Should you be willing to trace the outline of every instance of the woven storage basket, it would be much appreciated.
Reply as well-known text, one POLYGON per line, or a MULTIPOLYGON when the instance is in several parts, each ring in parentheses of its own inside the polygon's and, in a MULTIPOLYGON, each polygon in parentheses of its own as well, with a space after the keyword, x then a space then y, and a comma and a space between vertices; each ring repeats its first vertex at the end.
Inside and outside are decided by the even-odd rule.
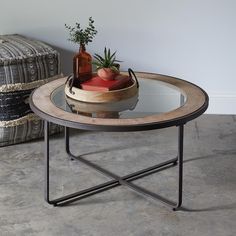
POLYGON ((32 91, 33 90, 23 90, 21 91, 17 91, 5 93, 0 93, 0 120, 2 121, 6 121, 15 119, 19 119, 19 118, 28 114, 32 112, 29 106, 28 100, 29 96, 32 91))
MULTIPOLYGON (((43 122, 35 115, 31 112, 28 102, 29 95, 33 89, 47 82, 61 77, 60 64, 60 57, 58 52, 51 47, 41 41, 30 39, 20 35, 2 35, 0 38, 0 146, 18 143, 41 137, 43 136, 43 122)), ((57 132, 61 129, 57 126, 51 126, 51 133, 57 132)))

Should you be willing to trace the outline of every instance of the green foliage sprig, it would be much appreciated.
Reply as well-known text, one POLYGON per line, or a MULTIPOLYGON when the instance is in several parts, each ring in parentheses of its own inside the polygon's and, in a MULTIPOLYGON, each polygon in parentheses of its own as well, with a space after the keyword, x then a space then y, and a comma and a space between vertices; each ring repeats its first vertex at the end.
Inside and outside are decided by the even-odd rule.
POLYGON ((97 34, 97 30, 95 29, 94 24, 93 26, 94 21, 91 16, 90 18, 89 16, 89 25, 87 28, 83 29, 81 27, 80 23, 78 23, 76 22, 74 27, 70 26, 66 24, 65 23, 65 27, 69 32, 69 36, 68 40, 73 42, 76 43, 80 44, 84 46, 86 45, 93 40, 94 36, 97 34))

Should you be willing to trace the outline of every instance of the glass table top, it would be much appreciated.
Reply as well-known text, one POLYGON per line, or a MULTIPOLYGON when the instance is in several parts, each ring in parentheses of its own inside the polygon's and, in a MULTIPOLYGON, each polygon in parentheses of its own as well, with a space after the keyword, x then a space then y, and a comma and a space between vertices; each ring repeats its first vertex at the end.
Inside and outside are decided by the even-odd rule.
POLYGON ((164 113, 174 110, 178 108, 184 103, 185 97, 181 93, 178 88, 172 85, 159 81, 155 80, 138 78, 138 79, 140 85, 138 94, 128 99, 116 102, 104 103, 93 103, 81 102, 70 98, 66 96, 64 90, 65 86, 63 85, 55 89, 51 95, 51 100, 55 106, 61 109, 70 113, 74 113, 79 115, 97 118, 117 118, 121 119, 130 118, 140 118, 148 116, 153 115, 164 113))

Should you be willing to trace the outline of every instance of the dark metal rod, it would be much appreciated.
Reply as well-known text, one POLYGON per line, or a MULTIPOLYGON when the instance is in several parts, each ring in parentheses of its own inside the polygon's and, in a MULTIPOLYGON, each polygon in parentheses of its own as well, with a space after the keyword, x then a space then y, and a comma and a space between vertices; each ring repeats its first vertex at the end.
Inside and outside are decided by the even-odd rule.
POLYGON ((66 152, 69 153, 69 127, 64 127, 65 131, 65 142, 66 152))
POLYGON ((64 128, 65 130, 65 146, 66 152, 70 157, 71 160, 75 160, 74 159, 70 154, 70 141, 69 140, 70 128, 65 126, 64 128))
POLYGON ((118 181, 121 183, 121 184, 130 188, 136 192, 141 193, 139 194, 144 195, 155 200, 157 199, 163 203, 169 206, 175 206, 175 203, 155 193, 141 187, 129 182, 125 181, 121 179, 121 180, 118 181))
MULTIPOLYGON (((114 178, 113 176, 109 175, 110 173, 115 176, 122 179, 126 179, 126 180, 131 178, 136 177, 139 175, 143 175, 144 173, 149 172, 156 169, 166 166, 166 165, 175 164, 178 159, 179 158, 174 158, 169 160, 155 165, 135 172, 124 176, 122 177, 120 177, 101 167, 96 164, 93 163, 85 159, 80 156, 76 156, 72 154, 70 154, 74 159, 78 160, 87 165, 91 167, 101 173, 109 176, 110 177, 114 178), (109 174, 106 174, 107 173, 109 174)), ((115 181, 116 182, 119 180, 113 180, 109 182, 111 182, 115 181)))
MULTIPOLYGON (((92 192, 97 193, 93 191, 95 191, 104 188, 108 188, 115 187, 120 185, 119 181, 116 179, 107 182, 78 192, 64 196, 65 197, 58 198, 52 201, 53 203, 58 202, 66 201, 66 200, 77 197, 80 195, 86 194, 92 192)), ((134 179, 132 178, 138 179, 138 177, 139 175, 143 175, 160 168, 174 163, 177 159, 178 158, 173 158, 173 159, 163 162, 151 167, 132 173, 122 177, 117 177, 119 178, 130 181, 134 179)), ((104 169, 80 157, 77 157, 71 154, 73 158, 74 158, 85 163, 81 160, 87 161, 85 162, 90 164, 88 165, 91 167, 90 163, 91 164, 92 164, 94 169, 94 167, 94 166, 99 167, 99 172, 102 172, 104 169)), ((98 170, 96 167, 95 169, 98 170)), ((107 176, 111 177, 110 175, 107 176)), ((142 176, 139 178, 144 177, 142 176)))
POLYGON ((177 160, 177 158, 174 158, 169 160, 155 165, 138 171, 127 175, 123 177, 121 177, 122 179, 129 180, 134 180, 135 178, 139 178, 137 177, 141 175, 143 176, 144 174, 148 174, 148 171, 151 175, 152 173, 152 171, 158 172, 156 170, 160 168, 164 167, 168 165, 174 164, 177 160))
POLYGON ((183 147, 184 131, 184 127, 185 126, 181 125, 178 130, 178 171, 179 175, 178 180, 178 201, 176 205, 173 209, 173 210, 177 210, 181 207, 182 203, 182 199, 183 181, 183 147))
POLYGON ((178 139, 178 157, 162 163, 156 165, 127 175, 122 177, 116 175, 116 174, 109 171, 85 159, 80 156, 75 156, 70 152, 69 143, 69 128, 65 126, 65 139, 66 151, 72 159, 76 159, 98 171, 103 174, 114 179, 107 182, 72 194, 67 195, 63 197, 55 199, 51 201, 49 199, 49 122, 45 121, 45 130, 44 128, 45 136, 45 162, 46 166, 45 173, 46 177, 45 192, 45 198, 48 203, 56 205, 62 205, 85 198, 98 193, 102 192, 120 185, 123 185, 130 188, 134 191, 151 198, 156 200, 157 199, 166 204, 173 207, 173 210, 178 210, 182 204, 183 173, 183 137, 184 129, 183 125, 179 126, 178 139), (128 182, 145 176, 151 174, 156 170, 156 172, 168 168, 168 165, 175 164, 178 162, 178 170, 179 174, 178 183, 178 200, 176 205, 173 201, 164 198, 164 197, 143 188, 132 183, 128 182))
POLYGON ((118 186, 120 185, 119 183, 115 183, 112 185, 110 185, 103 188, 100 188, 94 191, 88 192, 84 194, 78 194, 75 196, 62 201, 58 201, 54 200, 55 201, 54 205, 57 206, 62 206, 73 202, 76 201, 83 199, 96 194, 103 192, 118 186))
MULTIPOLYGON (((97 170, 103 174, 104 174, 115 179, 115 180, 119 181, 120 184, 128 187, 139 193, 143 194, 150 197, 154 199, 157 199, 168 205, 174 206, 174 204, 173 202, 162 197, 145 189, 138 186, 132 183, 128 182, 121 177, 120 177, 113 173, 87 160, 79 156, 78 157, 74 156, 74 158, 79 160, 85 164, 97 170)), ((175 159, 174 159, 175 161, 177 160, 175 159)))
MULTIPOLYGON (((119 181, 117 180, 112 180, 107 182, 103 184, 98 185, 91 188, 87 189, 71 194, 65 196, 51 201, 49 199, 49 122, 45 121, 45 162, 46 160, 45 167, 45 181, 45 199, 48 203, 57 205, 56 204, 59 202, 74 198, 80 196, 83 198, 86 196, 89 196, 99 192, 105 191, 106 190, 117 186, 120 185, 119 181)), ((131 178, 135 179, 139 179, 139 175, 150 174, 147 172, 153 171, 156 169, 175 163, 177 159, 175 158, 170 160, 142 170, 130 174, 123 177, 121 178, 127 179, 127 180, 131 178)), ((74 158, 75 156, 70 153, 69 142, 69 128, 65 126, 65 142, 66 150, 69 155, 74 158)), ((102 168, 101 167, 100 172, 102 168)))
MULTIPOLYGON (((114 180, 113 180, 109 182, 114 182, 114 184, 112 184, 103 188, 100 188, 92 192, 85 193, 84 195, 80 194, 76 196, 73 198, 69 198, 68 200, 64 201, 57 202, 60 203, 55 205, 61 206, 74 202, 93 195, 101 192, 106 191, 115 187, 120 186, 120 183, 118 181, 114 180)), ((127 179, 127 181, 132 181, 143 177, 147 175, 155 173, 171 167, 172 166, 164 166, 159 169, 155 170, 150 171, 152 172, 145 173, 141 175, 132 177, 132 178, 127 179)), ((122 178, 126 179, 123 177, 122 177, 122 178)))
POLYGON ((131 177, 128 179, 126 180, 130 181, 134 181, 140 178, 142 178, 155 173, 159 172, 174 166, 176 165, 175 162, 173 162, 169 164, 161 167, 157 169, 149 170, 151 171, 141 173, 138 175, 131 177))
POLYGON ((45 120, 44 123, 44 146, 45 166, 45 187, 44 192, 45 200, 49 203, 50 203, 49 196, 49 122, 45 120))
POLYGON ((92 195, 96 193, 95 191, 102 189, 106 189, 104 188, 109 187, 112 185, 117 183, 119 181, 108 181, 108 182, 101 184, 95 186, 90 188, 86 189, 70 194, 67 195, 53 200, 53 203, 56 203, 66 201, 72 198, 79 197, 80 195, 84 195, 90 193, 94 193, 90 195, 92 195))

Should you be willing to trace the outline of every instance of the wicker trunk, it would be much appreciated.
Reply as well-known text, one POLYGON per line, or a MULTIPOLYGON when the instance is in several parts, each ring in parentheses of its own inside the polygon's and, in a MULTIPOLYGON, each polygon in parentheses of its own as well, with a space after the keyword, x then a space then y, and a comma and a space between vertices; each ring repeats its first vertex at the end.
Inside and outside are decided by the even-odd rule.
MULTIPOLYGON (((33 89, 54 79, 61 77, 60 64, 60 57, 58 52, 46 44, 40 41, 27 38, 20 35, 2 35, 0 38, 0 146, 3 146, 22 142, 41 137, 43 136, 43 122, 37 116, 32 113, 28 103, 28 99, 30 94, 33 89)), ((57 126, 52 126, 51 133, 57 132, 61 129, 57 126)))

